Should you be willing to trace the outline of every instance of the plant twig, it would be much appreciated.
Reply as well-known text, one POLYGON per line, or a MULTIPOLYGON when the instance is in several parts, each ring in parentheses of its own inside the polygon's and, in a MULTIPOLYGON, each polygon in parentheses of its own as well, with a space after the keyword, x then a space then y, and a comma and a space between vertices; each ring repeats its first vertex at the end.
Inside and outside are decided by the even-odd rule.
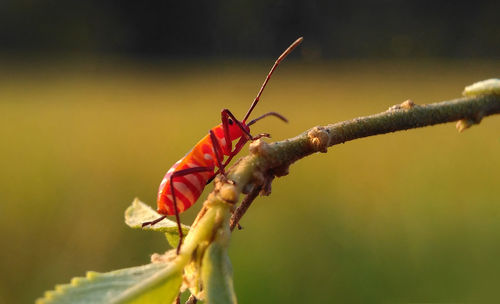
POLYGON ((481 95, 483 96, 466 97, 448 101, 419 106, 410 101, 407 101, 401 104, 390 108, 386 111, 378 114, 354 119, 346 122, 342 122, 327 126, 332 133, 331 140, 329 146, 355 139, 369 136, 444 123, 462 120, 471 120, 477 124, 486 116, 500 113, 500 95, 481 95))
MULTIPOLYGON (((230 169, 226 170, 227 177, 216 177, 214 181, 214 190, 208 196, 189 233, 181 250, 181 254, 178 259, 193 256, 194 250, 205 250, 198 248, 202 243, 206 247, 218 239, 225 249, 229 241, 229 230, 234 228, 261 191, 269 195, 271 183, 274 178, 288 174, 288 169, 291 164, 300 159, 316 152, 327 152, 328 147, 358 138, 455 121, 462 121, 456 126, 460 131, 480 122, 483 117, 500 113, 500 93, 496 93, 497 84, 495 80, 493 93, 486 95, 477 95, 426 105, 419 106, 408 100, 381 113, 325 126, 317 126, 293 138, 269 144, 259 139, 250 144, 250 154, 237 161, 230 169), (240 193, 248 193, 239 208, 235 209, 240 193)), ((232 281, 228 281, 227 289, 232 295, 232 281)))
MULTIPOLYGON (((359 138, 450 122, 459 121, 456 128, 460 131, 480 122, 483 117, 500 113, 500 95, 495 94, 467 97, 425 105, 417 105, 409 100, 394 106, 381 113, 324 126, 317 126, 293 138, 268 144, 260 140, 253 142, 250 146, 250 155, 243 157, 228 171, 229 178, 235 182, 234 189, 237 194, 250 187, 253 189, 233 215, 231 221, 231 230, 234 228, 258 194, 260 189, 266 184, 265 180, 271 180, 275 176, 282 176, 288 174, 288 167, 297 160, 316 152, 326 152, 328 147, 359 138)), ((232 187, 228 183, 223 186, 232 187)), ((221 179, 215 182, 220 183, 221 179)), ((235 203, 234 198, 231 203, 235 203)))
MULTIPOLYGON (((240 159, 227 171, 227 178, 215 177, 213 192, 209 194, 187 237, 181 251, 181 258, 190 257, 199 244, 209 244, 224 231, 222 227, 234 228, 254 200, 263 189, 265 193, 269 193, 271 182, 275 176, 281 176, 286 175, 291 164, 300 159, 316 152, 326 152, 328 147, 348 141, 369 136, 404 130, 454 121, 463 121, 466 127, 479 123, 483 117, 500 113, 500 95, 496 94, 473 96, 432 104, 419 106, 410 101, 394 106, 381 113, 325 126, 315 127, 293 138, 269 144, 261 140, 254 141, 250 145, 250 154, 240 159), (235 210, 236 204, 241 193, 249 193, 239 208, 235 210), (235 212, 231 217, 231 225, 229 219, 231 212, 235 212)), ((222 240, 228 245, 229 237, 225 236, 222 240)))
POLYGON ((240 205, 234 212, 230 220, 230 230, 233 231, 236 226, 239 225, 239 221, 241 218, 245 213, 255 199, 259 194, 262 188, 263 187, 257 186, 256 186, 247 195, 243 200, 240 205))
MULTIPOLYGON (((328 147, 358 138, 455 121, 459 121, 457 128, 461 131, 480 122, 483 117, 500 113, 500 85, 495 80, 492 93, 487 95, 476 95, 422 106, 416 105, 411 101, 406 101, 381 113, 324 126, 317 126, 293 138, 269 144, 259 139, 250 144, 250 154, 237 161, 230 169, 226 170, 227 177, 216 177, 214 181, 214 190, 209 194, 190 231, 185 240, 180 253, 172 262, 174 266, 167 269, 169 271, 179 271, 191 262, 202 263, 196 258, 203 258, 205 267, 209 261, 211 266, 218 265, 215 269, 220 272, 225 283, 221 282, 217 276, 209 276, 210 272, 199 272, 207 276, 202 283, 208 294, 215 297, 219 294, 212 289, 207 291, 214 286, 223 286, 228 293, 221 293, 235 301, 231 276, 224 265, 226 251, 230 237, 229 228, 233 230, 259 193, 269 194, 272 180, 277 177, 286 175, 291 164, 300 159, 316 152, 327 152, 328 147), (236 204, 241 193, 249 193, 237 210, 236 204), (220 254, 204 255, 207 248, 218 248, 220 254)), ((138 290, 131 290, 133 296, 138 290)), ((160 279, 153 278, 154 283, 160 279)), ((483 90, 480 86, 479 91, 483 90)))

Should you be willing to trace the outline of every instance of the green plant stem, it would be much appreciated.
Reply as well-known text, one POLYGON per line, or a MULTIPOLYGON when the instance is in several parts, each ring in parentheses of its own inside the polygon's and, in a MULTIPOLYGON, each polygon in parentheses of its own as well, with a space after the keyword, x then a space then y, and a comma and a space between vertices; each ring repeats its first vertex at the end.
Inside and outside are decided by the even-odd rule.
POLYGON ((193 260, 193 253, 197 250, 205 250, 216 238, 224 229, 228 229, 228 225, 233 206, 221 202, 217 194, 211 194, 207 200, 208 201, 200 213, 186 238, 179 254, 175 255, 174 251, 170 252, 170 259, 167 252, 166 257, 171 260, 167 263, 166 268, 141 283, 127 290, 115 299, 113 303, 128 303, 138 298, 163 282, 177 272, 180 276, 184 269, 193 260))

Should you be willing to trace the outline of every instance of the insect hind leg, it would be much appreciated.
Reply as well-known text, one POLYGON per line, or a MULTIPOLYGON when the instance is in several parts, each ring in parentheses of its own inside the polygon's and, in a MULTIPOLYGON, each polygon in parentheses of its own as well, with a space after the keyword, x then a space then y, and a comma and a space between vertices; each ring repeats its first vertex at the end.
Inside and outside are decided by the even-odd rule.
POLYGON ((214 167, 203 167, 199 166, 201 167, 196 167, 184 169, 174 172, 170 177, 170 187, 172 195, 175 214, 178 229, 179 237, 179 242, 176 250, 177 256, 180 252, 180 249, 182 244, 184 235, 183 234, 179 215, 179 211, 177 205, 177 199, 175 194, 174 179, 175 177, 179 177, 195 173, 206 172, 214 171, 214 167))
MULTIPOLYGON (((199 166, 201 167, 195 167, 183 169, 175 172, 170 176, 170 187, 172 195, 173 202, 178 231, 179 235, 179 243, 176 249, 176 253, 179 254, 183 239, 184 235, 182 231, 181 223, 180 222, 179 211, 177 207, 177 199, 175 193, 174 182, 174 178, 184 176, 195 173, 206 172, 214 171, 214 167, 205 167, 199 166)), ((143 228, 148 225, 152 225, 156 224, 166 218, 166 215, 164 215, 159 218, 155 220, 148 222, 141 223, 143 228)))

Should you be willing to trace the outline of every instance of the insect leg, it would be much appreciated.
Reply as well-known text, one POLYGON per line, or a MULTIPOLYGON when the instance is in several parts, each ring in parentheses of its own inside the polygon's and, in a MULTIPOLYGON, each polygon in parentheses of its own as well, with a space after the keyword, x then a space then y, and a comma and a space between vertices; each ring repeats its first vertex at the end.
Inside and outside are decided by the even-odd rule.
POLYGON ((224 167, 222 164, 223 153, 215 134, 211 129, 210 131, 210 136, 214 150, 217 166, 219 167, 219 171, 225 176, 224 167))
POLYGON ((237 120, 235 116, 227 109, 223 109, 221 113, 222 121, 225 130, 224 131, 228 133, 228 138, 229 136, 229 129, 228 125, 229 123, 228 121, 229 117, 232 118, 233 122, 241 129, 248 139, 248 140, 252 140, 253 138, 249 131, 245 128, 241 122, 237 120))
POLYGON ((151 226, 161 221, 167 217, 164 215, 152 221, 144 222, 142 223, 141 227, 145 227, 146 226, 151 225, 151 226))
POLYGON ((224 120, 228 121, 228 116, 232 118, 233 120, 243 132, 246 136, 248 140, 256 140, 263 137, 267 137, 270 138, 270 134, 266 133, 263 133, 259 134, 255 137, 252 136, 245 128, 242 123, 238 121, 235 117, 228 109, 224 109, 222 112, 223 125, 224 127, 224 120))
POLYGON ((271 137, 269 133, 261 133, 256 136, 252 138, 252 140, 256 140, 262 138, 262 137, 271 138, 271 137))
POLYGON ((241 149, 243 148, 247 141, 247 139, 242 137, 237 143, 235 146, 234 150, 231 153, 227 160, 225 161, 224 166, 225 167, 227 166, 234 156, 238 154, 241 149))
MULTIPOLYGON (((224 168, 229 164, 232 159, 244 146, 247 141, 247 139, 243 137, 242 136, 235 146, 234 150, 231 153, 228 158, 222 165, 223 169, 224 168)), ((218 175, 220 172, 220 170, 217 170, 211 178, 207 181, 207 185, 211 183, 217 174, 218 175)))
POLYGON ((229 129, 229 121, 228 114, 225 112, 229 112, 229 110, 225 109, 221 111, 221 120, 224 133, 224 137, 225 139, 226 145, 228 148, 227 150, 231 151, 232 149, 232 141, 230 140, 229 129))
POLYGON ((177 255, 179 254, 183 239, 183 234, 180 221, 179 212, 177 206, 174 183, 174 178, 183 176, 195 173, 202 172, 213 171, 214 167, 194 167, 180 170, 173 173, 170 177, 170 186, 172 195, 175 214, 177 224, 178 228, 179 238, 179 243, 176 250, 177 255))
MULTIPOLYGON (((175 172, 170 176, 170 187, 172 195, 175 214, 178 228, 179 238, 180 238, 179 243, 177 247, 177 254, 179 254, 183 238, 183 234, 180 221, 179 213, 176 200, 175 189, 173 183, 175 177, 179 177, 195 173, 204 172, 209 172, 214 170, 214 167, 203 167, 199 166, 201 167, 196 167, 183 169, 175 172)), ((165 215, 157 219, 149 222, 142 223, 142 227, 149 225, 154 225, 167 217, 165 215)))

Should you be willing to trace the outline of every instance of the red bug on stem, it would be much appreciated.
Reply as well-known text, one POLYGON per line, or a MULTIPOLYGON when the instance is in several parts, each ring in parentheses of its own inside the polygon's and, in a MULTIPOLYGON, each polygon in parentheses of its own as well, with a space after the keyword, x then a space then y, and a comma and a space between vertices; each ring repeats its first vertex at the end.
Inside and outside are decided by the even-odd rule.
POLYGON ((182 243, 183 235, 179 218, 179 214, 187 209, 196 202, 205 187, 219 172, 225 176, 225 168, 236 154, 241 150, 247 141, 252 141, 262 137, 270 137, 267 133, 251 136, 249 126, 261 119, 268 116, 275 116, 286 122, 286 118, 275 112, 269 112, 247 123, 246 122, 257 103, 272 74, 281 61, 297 46, 303 41, 301 36, 285 50, 277 59, 264 81, 257 95, 242 121, 237 120, 233 114, 227 109, 221 110, 222 123, 210 130, 208 135, 203 138, 182 158, 168 170, 159 187, 157 202, 157 212, 164 215, 153 221, 143 223, 142 226, 153 225, 164 219, 168 215, 175 215, 178 227, 180 239, 177 249, 178 255, 182 243), (233 151, 232 142, 238 139, 233 151), (225 156, 229 157, 224 161, 225 156), (217 167, 218 171, 214 172, 217 167))

